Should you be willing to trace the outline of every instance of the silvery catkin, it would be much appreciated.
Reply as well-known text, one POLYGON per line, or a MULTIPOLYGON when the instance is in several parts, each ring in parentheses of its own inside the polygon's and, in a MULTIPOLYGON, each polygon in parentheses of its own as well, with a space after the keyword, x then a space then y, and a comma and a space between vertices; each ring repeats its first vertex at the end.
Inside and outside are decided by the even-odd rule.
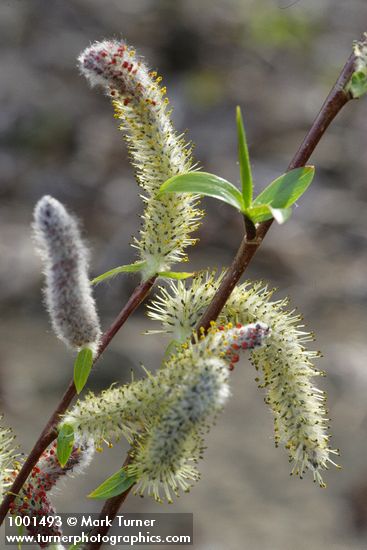
POLYGON ((36 205, 34 213, 34 230, 37 244, 43 260, 46 280, 45 297, 53 328, 56 334, 66 345, 76 350, 87 346, 96 352, 100 333, 100 327, 95 302, 93 297, 88 275, 88 252, 82 240, 76 219, 68 213, 64 206, 58 201, 50 196, 44 196, 36 205))

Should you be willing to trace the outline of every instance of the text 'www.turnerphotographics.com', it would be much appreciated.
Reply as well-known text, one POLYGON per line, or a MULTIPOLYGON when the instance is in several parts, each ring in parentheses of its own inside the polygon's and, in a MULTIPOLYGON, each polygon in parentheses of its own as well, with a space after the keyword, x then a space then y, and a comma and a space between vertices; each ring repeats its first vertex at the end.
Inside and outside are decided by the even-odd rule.
POLYGON ((90 543, 103 543, 112 546, 157 545, 193 545, 193 514, 188 513, 174 514, 155 513, 151 514, 121 514, 112 519, 107 516, 103 518, 96 514, 75 514, 62 514, 36 517, 22 516, 11 516, 7 518, 5 533, 5 546, 13 546, 39 544, 72 544, 76 545, 90 543), (42 526, 46 534, 48 527, 60 528, 60 535, 42 534, 42 526), (103 534, 100 528, 106 528, 106 534, 103 534), (95 528, 99 528, 97 533, 92 532, 95 528), (31 535, 33 528, 37 534, 31 535))

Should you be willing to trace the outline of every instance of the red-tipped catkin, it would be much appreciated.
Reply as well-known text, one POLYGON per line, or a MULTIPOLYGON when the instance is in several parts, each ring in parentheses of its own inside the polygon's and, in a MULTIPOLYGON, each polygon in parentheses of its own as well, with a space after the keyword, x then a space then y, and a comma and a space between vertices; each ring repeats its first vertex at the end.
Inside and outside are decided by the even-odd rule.
POLYGON ((185 248, 196 243, 190 234, 198 228, 203 212, 197 208, 198 196, 190 194, 156 196, 160 187, 170 177, 192 171, 194 164, 191 152, 191 145, 185 142, 184 137, 176 133, 172 124, 165 87, 160 84, 162 79, 155 72, 151 72, 134 50, 121 41, 105 40, 93 44, 82 52, 78 59, 81 72, 92 85, 100 85, 112 99, 116 118, 122 122, 120 128, 123 132, 129 149, 137 180, 143 190, 142 197, 145 205, 139 239, 134 239, 134 247, 138 249, 140 258, 144 263, 142 274, 144 280, 161 271, 170 271, 172 263, 186 261, 185 248))
MULTIPOLYGON (((40 547, 43 548, 50 546, 50 537, 62 535, 62 531, 56 522, 50 523, 46 521, 43 525, 40 521, 41 516, 47 518, 56 514, 56 511, 49 498, 49 493, 55 486, 59 479, 65 476, 80 473, 90 462, 93 456, 94 450, 92 446, 86 444, 82 446, 75 445, 69 458, 65 466, 61 467, 56 455, 56 443, 54 442, 42 455, 39 461, 32 471, 27 481, 24 485, 16 499, 12 503, 10 509, 12 514, 23 517, 38 518, 36 522, 31 521, 27 527, 29 534, 35 537, 44 537, 44 540, 38 538, 40 547)), ((13 471, 13 476, 17 476, 17 471, 13 471)))

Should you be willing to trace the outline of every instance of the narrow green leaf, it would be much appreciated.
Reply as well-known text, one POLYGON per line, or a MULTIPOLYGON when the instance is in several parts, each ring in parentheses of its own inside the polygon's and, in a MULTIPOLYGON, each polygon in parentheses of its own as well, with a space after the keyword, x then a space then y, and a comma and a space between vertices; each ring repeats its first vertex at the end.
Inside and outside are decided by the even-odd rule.
POLYGON ((144 267, 146 263, 145 261, 139 261, 141 262, 136 262, 129 264, 117 267, 106 272, 98 276, 91 281, 91 284, 97 284, 105 280, 115 276, 121 273, 132 272, 136 272, 141 271, 144 267))
POLYGON ((253 196, 253 184, 251 167, 250 162, 247 142, 241 110, 239 106, 237 106, 236 113, 238 140, 238 151, 240 167, 240 173, 242 188, 242 194, 245 207, 249 207, 251 204, 253 196))
POLYGON ((212 197, 227 203, 239 210, 243 212, 243 201, 241 193, 234 185, 222 178, 210 173, 193 171, 170 178, 160 187, 158 197, 166 193, 192 193, 212 197))
POLYGON ((178 280, 183 280, 194 276, 196 272, 179 272, 167 271, 163 271, 158 273, 159 276, 165 278, 173 279, 178 280))
POLYGON ((286 208, 274 208, 270 205, 269 207, 274 219, 278 222, 276 223, 282 224, 286 222, 291 216, 292 212, 292 207, 286 208))
POLYGON ((117 472, 107 479, 97 488, 93 492, 88 495, 88 498, 97 499, 108 499, 113 497, 119 495, 131 487, 136 481, 136 477, 128 477, 125 469, 122 468, 117 472))
POLYGON ((307 167, 297 168, 292 170, 284 174, 269 184, 254 200, 253 205, 263 205, 270 204, 274 208, 288 208, 304 193, 311 183, 313 179, 315 171, 314 166, 305 166, 307 167))
POLYGON ((88 379, 93 363, 93 351, 87 347, 80 350, 76 358, 74 365, 74 383, 78 394, 82 391, 88 379))
POLYGON ((253 223, 260 223, 267 220, 271 219, 273 216, 269 207, 269 205, 256 205, 255 207, 254 202, 253 204, 250 208, 246 209, 245 213, 248 218, 250 218, 253 223))
POLYGON ((73 448, 74 438, 74 431, 72 426, 68 424, 63 424, 59 432, 57 440, 57 445, 56 454, 60 464, 63 468, 65 466, 69 458, 73 448))

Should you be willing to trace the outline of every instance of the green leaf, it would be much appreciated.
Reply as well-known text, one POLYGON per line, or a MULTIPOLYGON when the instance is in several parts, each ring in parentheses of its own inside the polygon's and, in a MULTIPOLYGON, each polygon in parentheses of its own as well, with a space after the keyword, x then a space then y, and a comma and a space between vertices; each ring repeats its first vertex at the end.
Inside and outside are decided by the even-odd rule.
POLYGON ((266 221, 272 218, 273 218, 269 205, 258 205, 254 206, 254 205, 247 209, 246 209, 245 213, 248 218, 250 218, 253 223, 260 223, 264 221, 266 221))
POLYGON ((93 353, 91 349, 86 347, 79 351, 74 364, 74 383, 78 394, 82 391, 88 379, 93 363, 93 353))
POLYGON ((354 72, 347 88, 353 97, 354 98, 359 98, 364 95, 367 91, 367 75, 362 71, 354 72))
POLYGON ((249 156, 247 141, 240 107, 237 105, 236 114, 238 141, 238 151, 240 167, 240 175, 241 179, 243 200, 245 207, 249 207, 251 204, 253 196, 253 185, 252 174, 249 156))
POLYGON ((292 207, 286 208, 274 208, 271 206, 269 206, 271 212, 273 216, 277 223, 282 224, 286 222, 290 217, 292 213, 292 207))
POLYGON ((113 497, 119 495, 131 487, 136 481, 136 477, 128 477, 126 470, 123 468, 117 472, 107 479, 97 488, 93 492, 88 495, 88 498, 97 499, 108 499, 113 497))
POLYGON ((194 276, 196 272, 179 272, 167 271, 163 271, 158 273, 159 276, 165 278, 173 279, 178 280, 183 280, 194 276))
POLYGON ((66 464, 69 458, 73 448, 74 438, 74 431, 72 426, 68 424, 63 424, 60 429, 57 440, 57 447, 56 451, 57 457, 61 466, 64 467, 66 464))
POLYGON ((158 197, 166 193, 192 193, 212 197, 227 203, 239 210, 243 211, 244 206, 242 196, 240 192, 234 185, 222 178, 210 173, 193 171, 170 178, 160 187, 158 197))
POLYGON ((297 168, 292 170, 284 174, 269 184, 255 199, 252 206, 270 204, 274 208, 288 208, 304 193, 311 183, 313 179, 315 171, 314 166, 305 166, 307 167, 297 168))
POLYGON ((97 284, 105 280, 115 276, 121 273, 129 272, 136 272, 140 271, 145 267, 146 263, 144 260, 139 262, 135 262, 131 264, 120 266, 106 272, 98 276, 91 281, 91 284, 97 284))

